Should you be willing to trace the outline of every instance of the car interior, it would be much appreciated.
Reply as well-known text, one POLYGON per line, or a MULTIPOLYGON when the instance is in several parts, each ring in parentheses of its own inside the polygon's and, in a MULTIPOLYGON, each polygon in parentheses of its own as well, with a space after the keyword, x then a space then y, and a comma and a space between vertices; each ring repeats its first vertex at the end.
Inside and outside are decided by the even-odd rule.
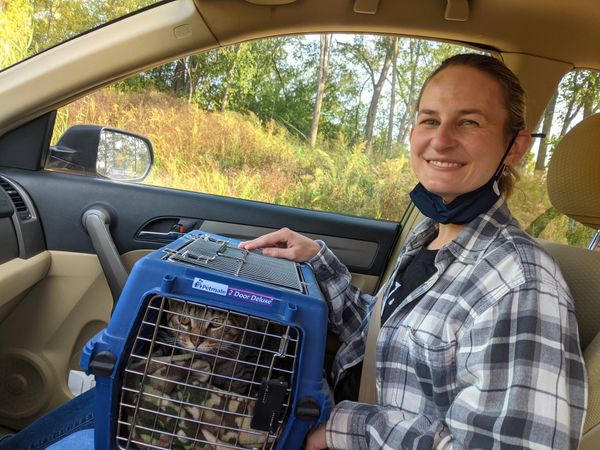
MULTIPOLYGON (((588 1, 448 0, 179 0, 162 2, 63 43, 0 72, 0 270, 0 423, 2 434, 14 432, 72 397, 67 385, 68 371, 78 369, 81 351, 87 341, 107 325, 122 285, 116 279, 125 277, 138 259, 166 243, 160 235, 178 225, 246 240, 285 226, 326 242, 351 270, 354 284, 373 293, 391 270, 404 240, 422 216, 416 209, 409 209, 401 221, 392 222, 275 205, 44 170, 57 109, 96 90, 144 70, 186 55, 270 36, 332 32, 391 34, 452 42, 490 52, 508 65, 522 82, 527 94, 528 127, 534 129, 563 76, 574 68, 600 70, 600 8, 588 1), (89 217, 101 210, 100 222, 89 224, 89 217)), ((596 231, 600 229, 600 208, 595 201, 600 188, 600 114, 592 115, 573 128, 554 149, 546 182, 552 204, 564 214, 596 231)), ((574 297, 589 386, 588 409, 580 449, 600 448, 600 313, 595 304, 600 292, 600 252, 540 240, 559 263, 574 297)), ((333 355, 337 343, 330 341, 328 350, 333 355)))

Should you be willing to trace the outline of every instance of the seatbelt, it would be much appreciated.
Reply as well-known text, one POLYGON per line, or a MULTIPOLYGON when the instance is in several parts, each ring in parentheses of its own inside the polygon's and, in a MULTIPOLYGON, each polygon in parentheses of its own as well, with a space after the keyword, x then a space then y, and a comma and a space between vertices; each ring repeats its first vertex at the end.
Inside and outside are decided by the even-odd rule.
POLYGON ((381 325, 381 304, 391 280, 391 277, 382 287, 378 293, 369 322, 367 337, 365 343, 365 351, 361 375, 361 380, 358 401, 361 403, 366 403, 375 405, 378 403, 377 398, 376 361, 376 344, 381 325))
MULTIPOLYGON (((369 326, 367 336, 365 343, 365 351, 361 375, 361 379, 358 399, 360 403, 377 404, 376 358, 376 344, 381 325, 381 305, 383 298, 392 279, 397 262, 393 266, 389 267, 387 275, 387 280, 377 294, 377 298, 369 322, 369 326)), ((417 223, 424 217, 415 206, 411 203, 405 212, 401 220, 402 228, 399 240, 394 251, 393 258, 397 259, 403 246, 405 241, 412 231, 417 223)))

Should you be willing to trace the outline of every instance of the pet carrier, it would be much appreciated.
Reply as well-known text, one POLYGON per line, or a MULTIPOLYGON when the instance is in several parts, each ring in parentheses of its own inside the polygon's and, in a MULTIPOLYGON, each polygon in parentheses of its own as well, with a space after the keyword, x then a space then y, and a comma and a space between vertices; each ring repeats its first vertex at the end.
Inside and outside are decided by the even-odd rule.
POLYGON ((329 391, 322 374, 327 321, 327 307, 309 267, 237 248, 237 243, 215 235, 194 231, 139 260, 131 273, 108 326, 87 344, 82 357, 82 368, 96 376, 95 427, 95 449, 136 448, 167 449, 295 449, 300 448, 308 429, 326 420, 331 410, 329 391))

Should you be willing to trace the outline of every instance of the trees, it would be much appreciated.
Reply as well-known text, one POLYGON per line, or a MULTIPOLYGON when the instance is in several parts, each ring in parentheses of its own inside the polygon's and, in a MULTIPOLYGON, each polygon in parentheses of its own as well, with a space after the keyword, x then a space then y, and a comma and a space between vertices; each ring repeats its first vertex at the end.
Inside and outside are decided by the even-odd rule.
MULTIPOLYGON (((281 37, 248 42, 188 56, 148 71, 119 84, 118 89, 133 90, 150 87, 182 97, 208 111, 234 111, 253 114, 263 121, 277 121, 314 147, 319 139, 324 143, 340 138, 350 146, 362 144, 365 153, 374 157, 391 157, 406 145, 419 90, 428 73, 444 58, 460 51, 472 51, 459 46, 395 36, 329 35, 281 37)), ((152 3, 157 0, 123 0, 117 3, 100 0, 66 0, 59 2, 48 0, 0 0, 0 64, 4 67, 80 32, 152 3)), ((600 108, 600 74, 578 71, 567 75, 561 84, 558 94, 548 106, 542 130, 555 140, 560 139, 578 118, 591 114, 600 108)), ((545 142, 539 149, 536 170, 543 170, 552 146, 545 142)))
MULTIPOLYGON (((543 116, 541 132, 546 136, 550 136, 552 125, 553 123, 555 110, 558 97, 558 90, 553 96, 547 106, 543 116)), ((546 168, 546 162, 549 139, 544 139, 541 143, 539 148, 535 166, 535 170, 542 171, 546 168)))
POLYGON ((372 58, 365 58, 364 63, 369 71, 373 90, 366 117, 365 132, 365 152, 367 155, 371 153, 372 147, 373 134, 381 93, 387 78, 393 55, 395 39, 391 37, 384 37, 376 41, 375 49, 380 51, 374 53, 372 58), (380 63, 381 67, 377 81, 375 81, 376 65, 371 62, 373 59, 375 63, 380 63))
POLYGON ((394 124, 396 100, 397 72, 398 49, 399 41, 399 37, 394 37, 392 52, 392 73, 391 88, 387 134, 387 139, 385 151, 386 155, 392 154, 391 153, 393 138, 394 124))
POLYGON ((30 6, 35 13, 32 17, 33 33, 30 46, 27 54, 34 54, 59 43, 69 38, 143 7, 156 2, 156 0, 122 0, 118 2, 108 2, 104 0, 64 0, 60 1, 46 0, 29 0, 30 6))
MULTIPOLYGON (((190 111, 205 110, 209 115, 234 111, 242 115, 225 114, 223 118, 244 116, 253 123, 262 124, 265 130, 298 144, 306 154, 346 156, 351 153, 363 164, 385 165, 388 160, 406 161, 405 155, 419 91, 428 74, 445 58, 456 53, 474 50, 450 44, 392 36, 331 34, 325 35, 287 36, 247 42, 186 56, 118 83, 113 89, 125 91, 151 90, 152 101, 162 102, 168 97, 179 97, 189 103, 190 111)), ((123 0, 118 3, 95 0, 66 0, 59 2, 48 0, 0 0, 0 65, 6 66, 68 37, 73 33, 85 30, 132 10, 151 3, 156 0, 123 0)), ((530 183, 530 191, 543 184, 548 157, 556 143, 579 119, 600 110, 600 74, 588 71, 575 71, 566 75, 545 113, 541 129, 548 137, 538 149, 535 172, 525 176, 537 177, 537 184, 530 183)), ((545 198, 541 195, 536 199, 544 206, 530 208, 526 223, 533 221, 532 233, 541 233, 548 224, 551 229, 557 221, 545 198)), ((375 176, 368 183, 375 183, 375 176)))
MULTIPOLYGON (((564 77, 555 93, 547 106, 539 129, 545 136, 538 146, 533 174, 525 174, 535 180, 544 179, 546 168, 546 162, 557 144, 575 123, 600 109, 600 73, 584 70, 577 70, 569 73, 564 77)), ((565 228, 563 239, 570 245, 586 246, 587 242, 591 237, 589 229, 563 216, 553 207, 545 197, 542 201, 533 206, 535 212, 527 231, 534 237, 543 237, 546 229, 556 228, 558 223, 562 223, 565 228)), ((540 195, 536 192, 531 192, 527 195, 540 195)), ((526 178, 525 183, 531 184, 526 178)))
POLYGON ((313 149, 316 144, 318 130, 318 126, 321 113, 323 97, 324 95, 326 78, 327 78, 331 36, 330 34, 324 34, 320 36, 320 49, 319 66, 317 85, 317 89, 314 109, 310 132, 310 145, 313 149))
POLYGON ((584 70, 577 70, 569 73, 564 77, 555 93, 546 108, 541 124, 540 130, 546 137, 541 142, 537 151, 535 171, 544 171, 546 167, 546 162, 554 147, 576 122, 600 110, 600 73, 584 70))
POLYGON ((402 145, 407 139, 412 120, 411 116, 415 109, 418 92, 426 76, 430 69, 425 56, 428 52, 429 42, 421 40, 410 40, 404 43, 402 63, 397 69, 399 81, 399 87, 401 94, 403 110, 398 123, 397 144, 402 145))
POLYGON ((11 65, 19 61, 28 55, 28 49, 31 45, 33 33, 33 10, 28 0, 12 0, 10 1, 0 0, 0 69, 11 65))

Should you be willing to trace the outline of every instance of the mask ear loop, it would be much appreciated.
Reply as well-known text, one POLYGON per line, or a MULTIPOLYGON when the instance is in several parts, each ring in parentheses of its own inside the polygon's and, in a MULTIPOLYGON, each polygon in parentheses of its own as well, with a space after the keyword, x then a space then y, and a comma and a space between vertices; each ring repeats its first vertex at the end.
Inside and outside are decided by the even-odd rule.
POLYGON ((518 130, 513 136, 510 141, 505 151, 497 169, 494 174, 493 178, 496 180, 499 178, 505 167, 504 162, 514 143, 520 132, 520 130, 518 130))
POLYGON ((494 180, 493 185, 493 189, 497 196, 500 196, 499 186, 498 185, 498 181, 501 175, 504 171, 506 167, 504 164, 504 162, 514 143, 519 134, 520 130, 518 130, 513 136, 510 141, 502 157, 498 167, 492 178, 494 180))

